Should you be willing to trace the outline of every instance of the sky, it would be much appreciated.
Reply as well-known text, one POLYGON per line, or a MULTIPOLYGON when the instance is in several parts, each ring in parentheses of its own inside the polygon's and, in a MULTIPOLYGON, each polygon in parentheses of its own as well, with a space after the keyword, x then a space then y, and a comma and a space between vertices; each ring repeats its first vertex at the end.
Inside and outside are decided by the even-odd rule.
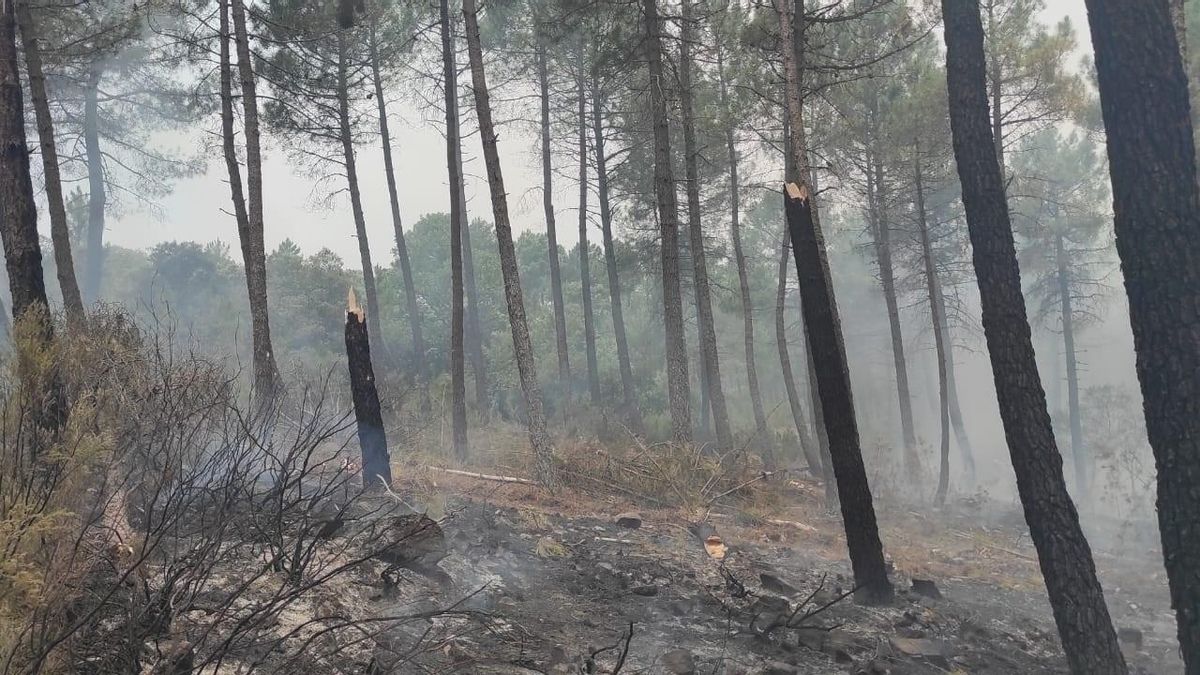
MULTIPOLYGON (((297 171, 276 140, 265 134, 264 187, 265 237, 269 251, 288 238, 308 253, 327 247, 342 256, 349 267, 359 267, 358 247, 348 197, 343 193, 326 200, 330 190, 342 187, 337 180, 318 186, 313 178, 297 171)), ((107 241, 123 247, 148 248, 162 241, 187 240, 206 242, 221 240, 237 251, 237 234, 219 148, 208 151, 207 171, 200 175, 177 182, 174 192, 159 201, 157 210, 132 210, 109 218, 107 241)), ((390 112, 401 215, 406 229, 424 213, 446 211, 448 199, 444 141, 439 124, 409 104, 395 103, 390 112)), ((500 130, 501 163, 509 195, 510 213, 515 232, 543 229, 540 185, 541 171, 537 139, 532 130, 515 124, 500 130)), ((374 265, 388 265, 393 258, 394 232, 379 147, 359 147, 357 159, 368 232, 374 265)), ((473 216, 493 220, 477 135, 464 139, 467 180, 468 208, 473 216)), ((556 167, 555 205, 560 223, 574 223, 578 196, 572 175, 575 167, 556 167)), ((1047 0, 1043 18, 1049 24, 1069 15, 1085 48, 1087 40, 1084 0, 1047 0)), ((573 226, 562 226, 559 241, 569 249, 578 239, 573 226)), ((200 136, 188 135, 166 141, 183 147, 200 144, 200 136)), ((440 98, 438 92, 426 92, 424 97, 404 96, 405 100, 440 98)), ((48 224, 43 217, 41 225, 48 237, 48 224)))

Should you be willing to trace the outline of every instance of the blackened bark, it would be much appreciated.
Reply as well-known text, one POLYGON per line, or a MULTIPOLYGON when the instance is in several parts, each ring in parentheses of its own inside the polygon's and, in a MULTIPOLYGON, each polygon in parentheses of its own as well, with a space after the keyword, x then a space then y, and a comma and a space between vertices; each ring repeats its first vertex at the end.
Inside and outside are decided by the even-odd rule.
POLYGON ((733 448, 733 440, 721 377, 714 318, 707 267, 699 190, 698 146, 695 129, 692 75, 693 66, 691 52, 695 37, 695 20, 692 0, 682 0, 679 76, 686 184, 685 191, 688 205, 690 249, 693 267, 693 279, 697 312, 701 366, 706 376, 705 385, 712 414, 718 449, 727 452, 733 448))
POLYGON ((904 466, 910 481, 917 482, 921 474, 920 462, 917 452, 909 382, 892 258, 891 229, 888 216, 884 169, 881 160, 873 157, 868 172, 868 210, 871 215, 875 252, 880 275, 880 281, 889 323, 893 361, 902 431, 904 466))
POLYGON ((1090 463, 1084 452, 1082 437, 1082 425, 1079 396, 1078 363, 1074 335, 1074 320, 1073 299, 1071 293, 1070 264, 1063 237, 1059 235, 1055 238, 1056 252, 1057 280, 1059 288, 1061 321, 1068 394, 1068 413, 1071 447, 1078 497, 1082 501, 1086 501, 1089 490, 1090 463))
MULTIPOLYGON (((461 173, 461 143, 457 113, 456 67, 453 49, 452 28, 449 0, 439 0, 446 125, 446 144, 451 230, 450 252, 452 297, 450 350, 451 384, 452 446, 456 458, 464 459, 469 453, 465 393, 465 348, 463 255, 465 250, 464 235, 466 216, 460 196, 463 189, 463 177, 461 173)), ((411 275, 408 282, 411 289, 411 275)))
POLYGON ((942 0, 947 50, 947 78, 952 134, 980 295, 983 323, 1004 429, 1026 518, 1038 556, 1058 629, 1070 668, 1077 673, 1123 673, 1127 672, 1096 574, 1090 548, 1080 528, 1076 509, 1068 494, 1043 390, 1036 366, 1001 173, 989 119, 983 30, 977 1, 969 0, 942 0))
POLYGON ((888 578, 868 481, 860 447, 843 340, 821 233, 813 218, 812 202, 806 188, 788 182, 785 193, 785 203, 788 226, 801 292, 805 322, 809 329, 809 345, 816 367, 815 373, 830 443, 830 452, 840 500, 849 550, 856 583, 862 587, 863 598, 873 602, 888 602, 892 596, 892 587, 888 578))
POLYGON ((406 312, 410 328, 412 343, 411 364, 418 383, 422 411, 428 411, 430 406, 428 388, 428 369, 426 363, 426 348, 423 335, 421 313, 414 284, 411 265, 402 224, 391 145, 390 132, 378 53, 376 15, 371 14, 369 47, 371 63, 371 71, 378 111, 381 144, 383 155, 385 174, 397 251, 397 258, 404 286, 406 312))
POLYGON ((103 73, 103 57, 97 56, 91 64, 84 90, 85 101, 83 130, 89 189, 85 282, 83 290, 86 304, 90 304, 99 299, 103 280, 105 216, 107 197, 104 161, 99 138, 99 118, 98 89, 103 73))
POLYGON ((1181 63, 1165 0, 1136 3, 1087 0, 1104 121, 1114 203, 1116 240, 1125 279, 1149 440, 1156 458, 1159 520, 1165 561, 1185 665, 1189 674, 1200 673, 1200 503, 1200 322, 1196 309, 1200 304, 1200 208, 1185 70, 1181 63))
POLYGON ((16 5, 16 12, 24 49, 31 104, 34 110, 44 172, 44 180, 51 227, 51 235, 58 279, 68 319, 78 324, 85 319, 84 305, 76 277, 66 213, 52 119, 42 64, 37 22, 27 0, 12 0, 16 5))
POLYGON ((927 293, 930 308, 938 370, 940 435, 939 450, 939 474, 935 502, 939 506, 944 505, 949 486, 950 412, 947 367, 946 336, 942 329, 945 324, 944 308, 939 301, 940 292, 931 243, 925 201, 919 142, 914 147, 914 181, 917 219, 927 293))
MULTIPOLYGON (((339 135, 343 150, 343 159, 359 250, 367 305, 368 325, 377 354, 384 354, 386 350, 380 331, 381 317, 377 291, 358 179, 354 144, 350 122, 347 43, 345 28, 337 33, 337 101, 339 117, 339 135)), ((239 0, 231 0, 236 4, 239 0)))
POLYGON ((656 0, 641 0, 648 50, 649 85, 654 132, 654 161, 655 190, 659 222, 665 341, 669 407, 671 415, 673 440, 678 443, 690 443, 692 439, 690 412, 690 388, 682 309, 679 261, 679 216, 671 159, 670 134, 664 90, 665 77, 663 62, 662 29, 656 0))
POLYGON ((48 314, 49 305, 45 289, 40 242, 37 231, 37 214, 34 199, 24 121, 23 95, 17 61, 15 1, 6 0, 0 10, 0 207, 4 212, 0 223, 12 301, 12 316, 17 319, 36 306, 44 313, 45 336, 48 340, 53 337, 48 314))
POLYGON ((248 290, 252 326, 253 360, 256 390, 261 395, 272 396, 277 385, 278 373, 274 357, 270 331, 267 288, 262 187, 262 162, 255 76, 250 48, 244 0, 229 0, 234 32, 242 97, 246 155, 247 229, 239 232, 248 290))
POLYGON ((584 317, 585 347, 589 395, 593 405, 600 405, 601 395, 596 349, 595 327, 590 269, 590 254, 587 227, 588 217, 587 106, 586 85, 584 73, 584 53, 582 38, 579 44, 577 65, 578 115, 579 191, 579 247, 582 305, 584 317))
MULTIPOLYGON (((827 473, 820 451, 809 433, 809 426, 805 419, 787 344, 786 321, 785 315, 788 265, 791 254, 787 233, 784 231, 778 268, 775 314, 775 337, 786 394, 801 450, 813 476, 825 480, 827 473)), ((803 346, 807 351, 807 343, 803 346)))
MULTIPOLYGON (((40 243, 37 228, 37 218, 25 131, 22 92, 17 62, 15 1, 8 0, 0 6, 0 239, 3 245, 14 319, 36 322, 33 333, 44 349, 54 341, 53 323, 45 290, 40 243)), ((49 363, 45 374, 38 373, 37 381, 29 381, 29 394, 35 398, 34 416, 39 427, 51 430, 59 429, 66 420, 66 406, 56 364, 49 363)), ((32 367, 22 364, 21 378, 33 377, 32 367)))
POLYGON ((558 361, 558 372, 564 403, 569 402, 572 385, 571 381, 564 305, 552 191, 553 187, 550 142, 550 98, 547 65, 546 45, 541 41, 545 38, 540 36, 536 60, 540 98, 540 127, 543 204, 547 237, 552 300, 558 361))
POLYGON ((484 68, 475 0, 464 0, 463 8, 474 95, 493 210, 502 272, 516 359, 528 416, 528 430, 534 455, 535 471, 539 481, 552 490, 557 484, 552 440, 547 430, 541 395, 526 317, 507 203, 507 194, 504 185, 484 68))
POLYGON ((346 317, 345 340, 351 389, 362 461, 362 477, 364 489, 379 489, 391 485, 391 471, 386 437, 372 363, 367 323, 369 319, 358 305, 351 289, 346 317))
POLYGON ((602 242, 604 251, 612 316, 622 390, 622 400, 625 418, 634 434, 643 433, 643 422, 634 387, 628 343, 623 314, 622 295, 612 227, 612 217, 606 160, 601 93, 596 74, 593 72, 592 116, 598 196, 600 209, 602 242))

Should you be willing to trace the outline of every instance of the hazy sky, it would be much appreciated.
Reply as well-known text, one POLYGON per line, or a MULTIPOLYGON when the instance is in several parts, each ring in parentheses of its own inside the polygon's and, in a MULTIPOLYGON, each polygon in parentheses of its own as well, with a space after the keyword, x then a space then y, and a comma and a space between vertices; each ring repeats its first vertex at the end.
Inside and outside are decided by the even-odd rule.
MULTIPOLYGON (((335 195, 329 209, 317 205, 330 189, 343 187, 337 179, 318 189, 311 177, 298 174, 274 139, 264 135, 266 156, 263 173, 267 249, 290 237, 309 253, 327 246, 356 268, 360 262, 347 195, 335 195)), ((207 173, 178 183, 174 193, 161 201, 158 215, 137 210, 109 219, 108 242, 138 248, 169 240, 226 241, 237 252, 235 220, 229 214, 230 198, 218 147, 210 153, 207 173)), ((402 217, 406 228, 425 213, 447 210, 445 147, 439 123, 425 120, 423 112, 395 103, 390 112, 402 217)), ((518 126, 502 129, 499 140, 515 230, 543 229, 540 189, 540 164, 536 137, 518 126)), ((360 147, 358 157, 368 232, 375 265, 390 264, 394 237, 379 147, 360 147)), ((491 220, 491 208, 479 155, 478 136, 465 139, 470 213, 491 220)), ((555 197, 560 225, 560 243, 569 247, 576 243, 577 186, 566 175, 558 177, 555 197)), ((1044 21, 1053 22, 1068 14, 1075 24, 1081 43, 1087 44, 1086 17, 1083 0, 1047 0, 1044 21)), ((574 167, 561 166, 562 173, 574 175, 574 167)), ((176 141, 186 145, 195 142, 187 137, 176 141)), ((433 91, 425 97, 436 100, 441 96, 433 91)), ((48 223, 42 218, 42 228, 48 236, 48 223)))

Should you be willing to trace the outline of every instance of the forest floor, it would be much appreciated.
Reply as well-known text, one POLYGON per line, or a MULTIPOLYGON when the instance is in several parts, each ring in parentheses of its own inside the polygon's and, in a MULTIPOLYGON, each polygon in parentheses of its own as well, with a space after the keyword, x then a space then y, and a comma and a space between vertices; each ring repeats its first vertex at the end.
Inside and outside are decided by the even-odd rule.
MULTIPOLYGON (((803 477, 774 476, 757 484, 775 495, 766 509, 721 505, 710 508, 707 519, 725 549, 723 560, 713 556, 691 526, 696 512, 636 498, 628 488, 595 480, 551 494, 531 485, 410 468, 401 471, 397 493, 429 507, 444 531, 448 554, 439 564, 450 579, 404 571, 398 587, 387 597, 373 595, 360 610, 380 614, 423 613, 427 620, 403 624, 377 640, 366 672, 561 673, 898 673, 1064 673, 1066 669, 1033 551, 1019 512, 984 518, 977 503, 963 501, 934 514, 876 503, 897 596, 889 607, 863 606, 846 597, 850 575, 840 517, 824 511, 819 484, 803 477), (617 517, 633 510, 641 521, 635 530, 617 517)), ((1098 549, 1096 559, 1131 671, 1157 674, 1182 673, 1161 565, 1150 552, 1120 556, 1098 549)))

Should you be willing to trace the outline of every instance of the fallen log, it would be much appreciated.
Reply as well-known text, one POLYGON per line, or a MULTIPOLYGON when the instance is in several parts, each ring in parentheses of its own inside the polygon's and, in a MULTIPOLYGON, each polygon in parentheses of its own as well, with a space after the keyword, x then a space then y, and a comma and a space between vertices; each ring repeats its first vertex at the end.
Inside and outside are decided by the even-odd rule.
POLYGON ((456 475, 497 482, 531 485, 539 485, 536 481, 529 479, 519 477, 480 473, 454 469, 430 466, 429 469, 453 475, 456 475))

